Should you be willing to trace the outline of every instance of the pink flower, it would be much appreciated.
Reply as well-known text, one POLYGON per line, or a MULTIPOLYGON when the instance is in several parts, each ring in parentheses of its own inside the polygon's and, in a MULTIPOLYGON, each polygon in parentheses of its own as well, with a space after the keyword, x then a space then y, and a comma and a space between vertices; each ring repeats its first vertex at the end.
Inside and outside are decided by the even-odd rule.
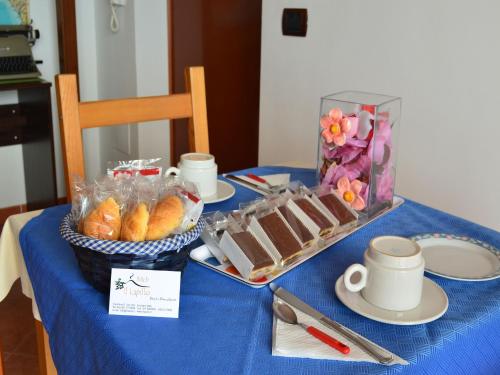
POLYGON ((371 163, 370 158, 366 155, 361 155, 354 161, 341 165, 332 164, 328 169, 322 181, 322 185, 328 185, 332 186, 337 184, 338 180, 345 175, 349 180, 353 180, 359 178, 363 175, 368 175, 370 171, 371 163))
POLYGON ((337 185, 337 192, 350 206, 356 210, 363 210, 366 205, 363 199, 360 194, 363 186, 361 182, 356 179, 350 182, 347 176, 343 176, 338 180, 337 185))
POLYGON ((341 164, 346 163, 356 158, 360 154, 365 151, 368 145, 368 141, 358 140, 351 138, 347 138, 346 144, 342 147, 330 146, 324 142, 322 145, 323 154, 325 158, 331 160, 335 158, 342 158, 341 164))
POLYGON ((351 146, 360 147, 364 149, 368 144, 369 142, 365 140, 361 140, 353 138, 348 138, 346 142, 346 144, 351 146))
POLYGON ((367 111, 364 110, 359 113, 358 130, 357 135, 358 139, 360 139, 365 140, 368 136, 370 132, 372 129, 372 123, 374 119, 374 118, 373 114, 367 111))
POLYGON ((390 124, 386 121, 380 121, 378 127, 376 128, 375 135, 370 141, 367 151, 367 153, 377 164, 381 165, 387 163, 391 155, 392 144, 391 133, 391 129, 390 124))
POLYGON ((377 176, 377 193, 376 191, 377 200, 383 202, 387 201, 391 201, 393 197, 394 179, 390 168, 386 168, 381 175, 377 176))
POLYGON ((346 133, 346 135, 348 139, 353 137, 357 134, 359 125, 359 118, 355 115, 353 114, 348 116, 348 119, 351 125, 351 129, 346 133))
POLYGON ((337 157, 341 158, 340 164, 345 166, 348 162, 349 163, 358 157, 364 150, 361 148, 357 147, 353 147, 346 144, 345 146, 340 148, 343 149, 337 155, 337 157))
POLYGON ((338 146, 342 146, 346 143, 347 137, 351 130, 352 126, 349 117, 345 117, 342 112, 339 108, 335 108, 329 111, 328 115, 322 116, 320 120, 320 124, 323 129, 322 135, 325 139, 327 143, 333 143, 338 146))
POLYGON ((359 170, 351 168, 346 168, 350 165, 342 166, 344 165, 336 165, 332 164, 328 169, 322 182, 323 185, 335 186, 338 181, 340 177, 345 176, 350 179, 353 180, 360 176, 359 170))

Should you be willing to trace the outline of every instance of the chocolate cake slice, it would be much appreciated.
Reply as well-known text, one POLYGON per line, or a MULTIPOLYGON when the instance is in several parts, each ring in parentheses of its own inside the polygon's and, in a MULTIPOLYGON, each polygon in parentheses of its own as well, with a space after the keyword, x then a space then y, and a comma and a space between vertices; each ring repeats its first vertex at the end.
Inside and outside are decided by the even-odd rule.
POLYGON ((281 214, 285 219, 296 235, 302 243, 303 247, 308 247, 312 244, 314 240, 314 236, 312 234, 307 228, 297 217, 287 206, 281 206, 277 208, 281 214))
POLYGON ((236 233, 230 234, 233 239, 248 259, 254 266, 253 271, 259 270, 266 267, 274 265, 274 261, 270 256, 250 232, 240 232, 236 233))
POLYGON ((285 223, 275 211, 258 219, 258 222, 282 258, 282 263, 283 265, 302 253, 302 247, 285 223))
POLYGON ((256 238, 249 232, 244 231, 238 232, 225 231, 220 242, 220 247, 222 251, 229 259, 233 265, 244 278, 251 280, 264 276, 272 272, 276 266, 274 259, 270 255, 262 246, 256 238))
POLYGON ((339 197, 332 193, 318 197, 323 204, 339 221, 339 225, 344 225, 356 220, 357 219, 356 215, 352 212, 341 202, 339 197))
POLYGON ((326 236, 331 233, 334 229, 334 224, 318 209, 309 201, 305 198, 300 198, 293 201, 312 221, 316 224, 319 229, 319 236, 326 236))

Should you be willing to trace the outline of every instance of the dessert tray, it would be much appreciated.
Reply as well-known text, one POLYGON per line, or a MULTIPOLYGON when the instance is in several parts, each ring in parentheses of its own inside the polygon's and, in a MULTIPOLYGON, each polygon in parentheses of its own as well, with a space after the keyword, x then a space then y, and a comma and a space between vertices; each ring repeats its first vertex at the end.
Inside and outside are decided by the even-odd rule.
POLYGON ((230 262, 220 263, 214 256, 207 245, 205 244, 190 251, 190 258, 201 265, 232 279, 254 288, 262 288, 278 278, 331 246, 375 220, 396 209, 404 203, 404 199, 400 197, 394 196, 392 206, 382 211, 367 221, 357 225, 349 230, 338 234, 328 239, 319 241, 310 251, 295 259, 290 263, 268 275, 255 280, 249 280, 241 276, 237 270, 230 262))

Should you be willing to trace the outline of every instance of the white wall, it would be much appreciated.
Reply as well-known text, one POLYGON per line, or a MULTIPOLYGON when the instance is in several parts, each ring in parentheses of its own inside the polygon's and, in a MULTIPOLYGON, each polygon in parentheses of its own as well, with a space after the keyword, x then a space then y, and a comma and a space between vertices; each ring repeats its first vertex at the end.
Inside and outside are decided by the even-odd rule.
MULTIPOLYGON (((99 97, 99 84, 97 66, 96 20, 95 13, 95 2, 86 0, 76 0, 76 6, 77 38, 79 81, 79 86, 80 100, 85 101, 97 100, 99 97)), ((100 140, 100 129, 87 129, 83 132, 84 154, 86 173, 87 176, 95 176, 99 174, 101 169, 100 140)))
MULTIPOLYGON (((112 32, 109 27, 111 12, 109 2, 103 1, 96 1, 95 8, 98 80, 99 84, 99 99, 109 99, 136 96, 137 88, 135 76, 136 69, 135 58, 135 22, 133 1, 128 3, 127 7, 121 7, 116 9, 120 25, 119 32, 112 32)), ((136 159, 137 141, 137 129, 126 123, 124 126, 100 129, 101 173, 105 171, 108 161, 136 159)))
MULTIPOLYGON (((147 8, 142 1, 129 0, 127 7, 117 9, 120 22, 120 31, 115 34, 109 30, 110 13, 109 2, 101 0, 76 0, 77 24, 77 35, 81 99, 86 101, 110 98, 166 94, 168 90, 167 27, 167 9, 165 0, 148 0, 147 8)), ((107 161, 126 158, 149 158, 159 156, 163 157, 163 166, 169 166, 169 130, 166 122, 154 122, 139 129, 134 125, 111 129, 88 129, 83 132, 85 152, 86 174, 91 178, 103 173, 107 161)), ((57 28, 55 4, 54 0, 38 0, 30 2, 31 17, 34 21, 34 27, 40 30, 41 38, 33 48, 34 57, 44 62, 39 68, 44 79, 54 83, 54 77, 59 71, 57 28)), ((26 202, 22 153, 21 146, 0 147, 0 176, 9 176, 6 184, 3 177, 0 186, 0 208, 22 204, 26 202)), ((52 106, 58 197, 66 196, 55 93, 55 87, 52 86, 52 106)), ((0 104, 16 103, 17 99, 15 92, 3 92, 0 97, 0 104)))
MULTIPOLYGON (((24 182, 24 171, 22 150, 21 145, 12 145, 0 147, 0 176, 2 176, 0 179, 0 207, 8 207, 26 203, 26 194, 24 182)), ((0 93, 0 105, 17 103, 17 93, 14 91, 5 91, 0 93)))
MULTIPOLYGON (((168 94, 168 55, 167 10, 167 0, 149 0, 146 8, 141 1, 135 1, 135 28, 136 64, 137 96, 163 95, 168 94)), ((138 154, 141 159, 147 159, 161 157, 163 168, 170 166, 170 134, 168 121, 157 121, 144 124, 138 127, 138 154)))
POLYGON ((34 21, 34 27, 40 30, 41 36, 33 48, 33 54, 35 58, 43 60, 43 64, 39 65, 39 69, 44 79, 52 83, 51 92, 52 115, 55 159, 58 197, 62 197, 66 196, 64 180, 64 174, 59 131, 57 104, 55 93, 55 84, 54 79, 55 75, 59 73, 59 60, 57 30, 57 21, 55 5, 55 1, 51 0, 41 0, 37 1, 30 1, 30 11, 31 17, 34 21))
MULTIPOLYGON (((83 101, 166 94, 168 89, 167 66, 167 15, 166 0, 149 0, 146 8, 141 1, 129 0, 126 7, 116 8, 120 26, 118 33, 113 33, 109 28, 111 14, 109 2, 98 0, 77 0, 77 25, 80 78, 80 90, 83 101)), ((127 124, 117 127, 95 129, 93 134, 87 135, 88 129, 84 133, 86 161, 88 179, 104 173, 108 160, 122 160, 153 157, 167 155, 165 165, 169 164, 168 154, 169 146, 169 132, 165 122, 156 122, 139 127, 127 124)))
POLYGON ((493 0, 477 2, 434 0, 408 1, 394 0, 364 1, 318 0, 310 1, 288 0, 263 0, 259 164, 294 163, 315 167, 320 97, 330 93, 348 89, 376 92, 403 97, 403 116, 400 136, 397 181, 397 193, 418 201, 493 228, 500 231, 500 147, 500 123, 494 114, 498 106, 500 81, 500 49, 493 47, 498 45, 500 2, 493 0), (304 7, 308 9, 309 25, 306 39, 281 36, 281 14, 284 7, 304 7))
MULTIPOLYGON (((55 96, 54 77, 59 71, 57 28, 55 5, 55 1, 51 0, 30 1, 30 15, 34 22, 33 27, 40 30, 41 36, 32 49, 35 60, 43 60, 43 64, 38 66, 43 78, 53 84, 51 89, 52 97, 52 113, 53 121, 57 186, 58 197, 65 196, 64 180, 57 114, 57 106, 55 96)), ((2 183, 0 183, 0 208, 22 204, 26 202, 26 195, 24 183, 24 175, 21 145, 0 147, 0 176, 2 176, 2 183), (4 183, 8 179, 9 183, 4 183)), ((17 95, 13 92, 0 94, 0 104, 17 103, 17 95)))

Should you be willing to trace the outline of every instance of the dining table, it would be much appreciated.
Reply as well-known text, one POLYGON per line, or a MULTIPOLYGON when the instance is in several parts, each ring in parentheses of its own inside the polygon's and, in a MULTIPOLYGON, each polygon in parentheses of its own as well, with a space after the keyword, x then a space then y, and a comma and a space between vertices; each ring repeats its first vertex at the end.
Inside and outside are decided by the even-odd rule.
MULTIPOLYGON (((273 292, 269 287, 253 288, 190 260, 182 273, 179 318, 161 318, 112 315, 108 313, 109 296, 94 289, 83 277, 72 249, 59 233, 60 223, 72 207, 66 204, 48 208, 25 224, 20 233, 19 241, 40 316, 48 335, 53 360, 59 374, 366 374, 492 374, 500 372, 500 279, 478 282, 452 280, 425 273, 447 293, 449 304, 446 313, 437 320, 425 324, 397 325, 378 322, 354 313, 335 296, 335 283, 350 264, 362 262, 364 252, 372 238, 383 235, 408 237, 425 233, 446 233, 471 237, 500 248, 500 233, 477 224, 405 198, 403 204, 336 243, 273 281, 322 313, 408 361, 408 365, 387 366, 374 363, 272 356, 273 292)), ((307 187, 317 184, 316 170, 311 169, 272 166, 253 168, 232 173, 263 175, 289 173, 292 180, 301 180, 307 187)), ((237 210, 240 203, 253 200, 261 196, 256 192, 227 180, 236 189, 235 195, 225 201, 205 205, 204 212, 237 210)))

